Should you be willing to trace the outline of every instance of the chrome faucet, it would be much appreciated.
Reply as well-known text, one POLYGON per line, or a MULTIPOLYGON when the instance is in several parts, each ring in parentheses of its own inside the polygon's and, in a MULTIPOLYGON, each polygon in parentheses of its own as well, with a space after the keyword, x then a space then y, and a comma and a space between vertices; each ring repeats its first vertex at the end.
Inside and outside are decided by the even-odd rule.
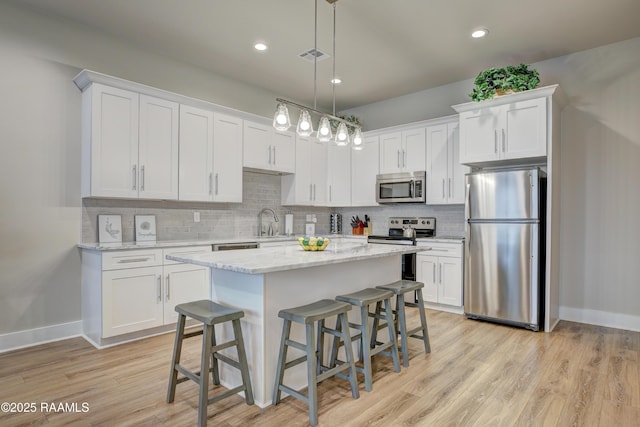
MULTIPOLYGON (((264 208, 259 212, 258 217, 258 237, 262 236, 263 235, 262 228, 262 215, 267 211, 272 213, 275 222, 279 222, 279 219, 277 215, 273 209, 269 208, 264 208)), ((269 231, 269 235, 273 235, 273 229, 271 225, 270 224, 269 231)))

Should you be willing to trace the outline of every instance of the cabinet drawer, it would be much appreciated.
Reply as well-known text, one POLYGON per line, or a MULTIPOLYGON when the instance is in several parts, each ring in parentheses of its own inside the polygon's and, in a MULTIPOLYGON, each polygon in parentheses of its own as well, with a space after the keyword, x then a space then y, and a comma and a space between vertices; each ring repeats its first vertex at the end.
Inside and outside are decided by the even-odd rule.
POLYGON ((431 247, 431 251, 422 252, 418 252, 418 255, 439 256, 457 257, 460 258, 462 257, 462 243, 439 243, 419 242, 416 246, 424 246, 431 247))
POLYGON ((162 266, 163 262, 163 249, 150 249, 148 250, 132 250, 124 251, 104 252, 102 256, 102 270, 110 270, 142 267, 157 266, 162 266))
POLYGON ((211 253, 212 249, 211 245, 203 245, 201 246, 194 246, 164 249, 163 258, 164 265, 168 265, 181 264, 180 262, 166 259, 166 255, 194 255, 198 254, 211 253))

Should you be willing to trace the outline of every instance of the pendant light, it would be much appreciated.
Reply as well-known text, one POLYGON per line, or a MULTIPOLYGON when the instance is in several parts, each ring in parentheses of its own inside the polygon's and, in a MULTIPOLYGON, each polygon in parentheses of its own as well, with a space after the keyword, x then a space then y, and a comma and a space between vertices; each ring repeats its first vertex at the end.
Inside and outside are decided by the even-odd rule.
POLYGON ((332 134, 331 127, 328 116, 322 116, 321 120, 320 120, 318 128, 317 135, 318 140, 325 142, 332 140, 332 134))
POLYGON ((301 136, 306 137, 310 136, 313 132, 313 126, 311 120, 310 115, 308 110, 301 110, 300 116, 297 127, 297 134, 301 136))
POLYGON ((288 130, 291 125, 287 106, 283 103, 279 103, 277 106, 275 116, 274 114, 273 126, 276 130, 283 131, 288 130))
POLYGON ((363 148, 363 138, 361 128, 357 127, 354 133, 353 138, 353 149, 356 150, 362 150, 363 148))

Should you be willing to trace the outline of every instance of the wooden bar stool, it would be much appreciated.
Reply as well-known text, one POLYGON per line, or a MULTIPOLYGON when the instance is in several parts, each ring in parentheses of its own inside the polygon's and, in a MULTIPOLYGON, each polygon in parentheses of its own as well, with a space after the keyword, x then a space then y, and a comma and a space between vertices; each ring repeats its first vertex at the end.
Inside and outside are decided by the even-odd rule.
MULTIPOLYGON (((363 368, 356 366, 357 371, 364 373, 365 381, 365 390, 372 391, 372 372, 371 361, 373 356, 380 353, 392 358, 395 372, 399 372, 400 368, 395 329, 390 300, 394 294, 390 291, 374 288, 368 288, 349 294, 337 296, 336 300, 348 303, 354 306, 360 307, 361 324, 349 322, 349 327, 360 330, 357 334, 352 336, 352 341, 361 340, 359 359, 363 364, 363 368), (389 335, 389 342, 381 343, 371 339, 372 335, 368 320, 370 316, 377 321, 386 320, 386 324, 378 325, 382 328, 387 327, 389 335), (376 303, 376 308, 374 312, 369 312, 369 305, 376 303), (380 306, 384 303, 384 315, 380 315, 380 306)), ((337 358, 337 354, 340 344, 335 338, 332 350, 330 367, 340 362, 337 358)))
POLYGON ((167 404, 174 401, 176 385, 190 379, 199 384, 198 427, 207 426, 207 405, 244 391, 246 403, 250 405, 254 403, 240 320, 245 315, 243 311, 218 304, 209 300, 200 300, 178 305, 174 309, 179 313, 172 360, 170 377, 167 395, 167 404), (230 365, 240 370, 243 384, 218 395, 210 399, 208 398, 209 372, 212 372, 213 384, 220 384, 218 360, 230 365), (183 339, 203 335, 201 362, 201 371, 193 373, 181 365, 180 361, 183 339), (220 344, 216 344, 214 325, 231 321, 234 333, 233 340, 220 344), (203 322, 203 330, 188 333, 184 332, 186 316, 203 322), (233 346, 237 346, 238 362, 223 354, 219 351, 233 346), (178 371, 185 376, 178 378, 178 371))
MULTIPOLYGON (((422 293, 423 283, 414 281, 401 280, 385 285, 377 286, 378 289, 387 290, 393 292, 396 296, 396 308, 394 312, 394 321, 397 326, 396 330, 399 334, 401 339, 401 348, 403 359, 403 366, 408 367, 409 365, 407 343, 407 338, 416 338, 422 340, 424 344, 425 353, 430 353, 430 345, 422 293), (418 308, 420 319, 420 325, 413 329, 407 331, 405 307, 418 308), (415 291, 418 301, 417 303, 406 301, 405 294, 415 291), (421 335, 415 334, 421 330, 421 335)), ((374 317, 374 322, 372 340, 372 346, 376 341, 376 335, 379 328, 378 319, 374 317)), ((380 314, 380 308, 377 308, 376 314, 380 314)))
POLYGON ((322 367, 323 357, 324 333, 330 334, 346 343, 351 343, 349 331, 347 313, 352 308, 349 304, 332 300, 325 299, 303 306, 281 310, 277 316, 284 319, 273 398, 273 405, 280 403, 282 391, 307 403, 309 407, 310 425, 316 426, 318 421, 317 384, 327 378, 337 376, 349 380, 353 397, 358 399, 359 395, 353 352, 350 345, 345 345, 347 361, 343 364, 330 368, 322 367), (308 392, 306 396, 299 392, 283 384, 284 370, 305 362, 307 363, 307 374, 308 392), (293 321, 305 325, 306 335, 306 343, 301 343, 290 339, 291 325, 293 321), (287 362, 287 353, 290 346, 305 352, 303 356, 287 362), (325 327, 325 319, 337 315, 336 330, 325 327), (342 371, 349 371, 346 376, 342 371), (317 332, 315 327, 317 321, 317 332))

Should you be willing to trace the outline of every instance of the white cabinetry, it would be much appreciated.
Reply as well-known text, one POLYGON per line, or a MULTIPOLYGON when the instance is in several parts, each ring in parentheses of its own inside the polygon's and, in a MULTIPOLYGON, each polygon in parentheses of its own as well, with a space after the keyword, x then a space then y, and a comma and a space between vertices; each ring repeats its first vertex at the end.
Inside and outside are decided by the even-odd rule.
POLYGON ((180 105, 180 183, 179 200, 195 201, 242 202, 242 119, 186 105, 180 105))
POLYGON ((83 250, 82 261, 82 313, 84 334, 98 346, 145 335, 145 330, 175 323, 177 319, 174 312, 175 305, 185 302, 200 299, 209 299, 209 268, 165 260, 165 256, 170 253, 203 253, 211 251, 211 246, 194 246, 190 247, 168 249, 128 250, 103 252, 92 250, 83 250))
POLYGON ((338 146, 333 143, 328 143, 327 176, 327 206, 338 207, 351 206, 351 164, 352 148, 349 146, 338 146))
POLYGON ((425 170, 425 154, 426 150, 425 129, 421 128, 408 130, 379 135, 380 151, 380 173, 411 172, 425 170))
POLYGON ((379 158, 379 136, 366 136, 363 141, 363 150, 353 150, 351 158, 351 206, 376 206, 376 175, 378 174, 379 158))
POLYGON ((285 175, 281 177, 281 197, 283 205, 326 205, 327 177, 327 143, 318 140, 317 138, 296 136, 295 159, 295 174, 285 175))
POLYGON ((438 241, 418 242, 418 246, 431 246, 431 251, 417 254, 416 276, 417 280, 424 283, 423 295, 425 303, 429 307, 453 312, 462 313, 463 267, 462 257, 463 247, 462 242, 456 241, 448 242, 438 241))
POLYGON ((142 198, 161 199, 176 199, 178 187, 178 104, 176 103, 97 83, 93 83, 83 91, 82 113, 82 197, 142 198))
POLYGON ((544 161, 547 155, 549 99, 555 87, 533 90, 505 96, 479 103, 470 103, 453 106, 460 114, 460 162, 464 164, 491 164, 499 162, 503 164, 514 164, 526 162, 544 161))
POLYGON ((427 150, 426 163, 427 179, 426 204, 464 204, 465 190, 464 183, 465 175, 469 168, 459 164, 459 131, 458 122, 426 127, 427 150))
POLYGON ((272 126, 244 120, 244 137, 243 166, 247 168, 263 170, 278 173, 291 173, 295 172, 295 134, 292 132, 279 132, 274 130, 272 126))

